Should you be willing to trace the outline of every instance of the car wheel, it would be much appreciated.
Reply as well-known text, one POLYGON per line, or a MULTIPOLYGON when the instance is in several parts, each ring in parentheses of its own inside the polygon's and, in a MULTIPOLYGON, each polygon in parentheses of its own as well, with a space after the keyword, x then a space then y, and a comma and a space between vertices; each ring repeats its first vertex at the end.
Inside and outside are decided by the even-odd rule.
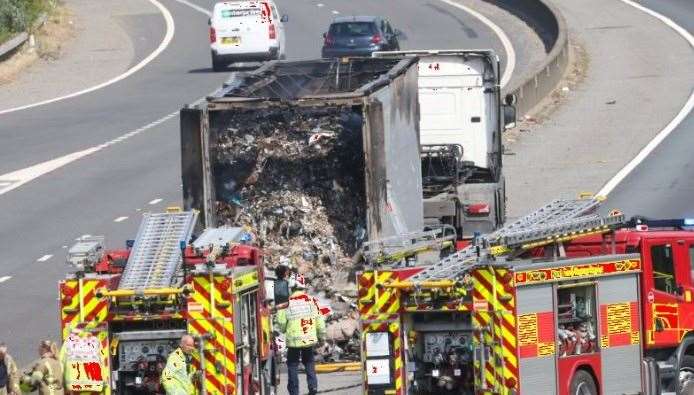
POLYGON ((587 371, 583 370, 577 370, 574 375, 571 382, 570 389, 570 395, 596 395, 598 394, 596 385, 591 375, 587 371))
POLYGON ((224 65, 219 59, 216 55, 212 54, 212 68, 214 72, 216 72, 223 71, 224 67, 224 65))
POLYGON ((682 394, 689 394, 694 392, 686 392, 682 391, 685 387, 694 388, 694 356, 688 355, 684 355, 680 363, 679 377, 680 385, 680 389, 682 394))

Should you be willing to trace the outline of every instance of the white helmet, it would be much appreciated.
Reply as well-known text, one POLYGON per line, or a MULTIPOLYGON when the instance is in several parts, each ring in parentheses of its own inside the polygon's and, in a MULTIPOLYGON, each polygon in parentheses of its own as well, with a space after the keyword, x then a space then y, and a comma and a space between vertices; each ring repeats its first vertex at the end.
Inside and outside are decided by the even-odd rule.
POLYGON ((303 275, 298 274, 294 273, 289 276, 288 281, 288 285, 290 290, 298 289, 305 290, 306 288, 306 283, 303 275))

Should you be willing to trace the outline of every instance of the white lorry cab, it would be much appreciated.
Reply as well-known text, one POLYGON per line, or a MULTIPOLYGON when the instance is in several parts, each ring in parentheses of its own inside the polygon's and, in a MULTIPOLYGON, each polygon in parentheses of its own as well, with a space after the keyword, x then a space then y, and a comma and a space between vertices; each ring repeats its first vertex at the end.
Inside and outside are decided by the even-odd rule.
POLYGON ((420 135, 425 222, 432 227, 447 225, 453 226, 462 239, 471 239, 477 231, 482 234, 489 233, 504 223, 506 202, 504 177, 502 163, 502 131, 515 123, 515 97, 508 95, 502 104, 500 81, 500 61, 492 50, 410 50, 406 51, 374 52, 373 57, 396 57, 409 56, 418 58, 418 95, 420 110, 420 135))
POLYGON ((213 71, 221 71, 227 64, 244 61, 261 61, 279 59, 283 59, 285 55, 285 38, 283 22, 289 20, 286 15, 280 17, 275 2, 263 0, 264 1, 226 1, 215 3, 209 23, 210 27, 209 32, 213 71))

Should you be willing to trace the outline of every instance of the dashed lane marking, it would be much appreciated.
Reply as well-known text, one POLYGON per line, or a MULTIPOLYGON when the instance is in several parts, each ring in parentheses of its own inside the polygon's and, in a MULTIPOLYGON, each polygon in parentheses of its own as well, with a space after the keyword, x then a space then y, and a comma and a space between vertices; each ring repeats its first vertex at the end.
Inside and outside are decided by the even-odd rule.
POLYGON ((47 261, 53 257, 53 255, 49 254, 47 254, 37 259, 37 262, 43 262, 47 261))

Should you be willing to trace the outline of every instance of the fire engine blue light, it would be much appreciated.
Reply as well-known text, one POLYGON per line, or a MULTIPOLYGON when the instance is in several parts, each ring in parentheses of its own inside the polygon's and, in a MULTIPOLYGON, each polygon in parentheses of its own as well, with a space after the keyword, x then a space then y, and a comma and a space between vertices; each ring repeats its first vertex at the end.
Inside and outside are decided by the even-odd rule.
POLYGON ((683 222, 684 224, 684 226, 694 226, 694 218, 685 218, 683 222))

